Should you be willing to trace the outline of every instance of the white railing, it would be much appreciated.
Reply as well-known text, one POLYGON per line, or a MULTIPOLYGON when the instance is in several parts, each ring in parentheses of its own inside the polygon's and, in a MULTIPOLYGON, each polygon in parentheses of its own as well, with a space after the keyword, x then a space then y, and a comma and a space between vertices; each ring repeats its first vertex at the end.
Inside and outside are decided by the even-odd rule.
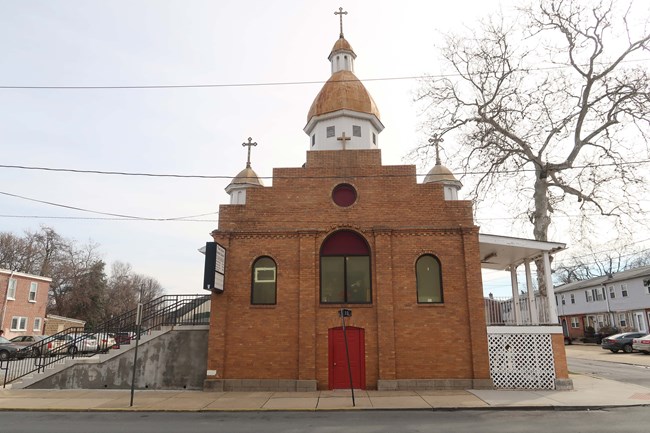
POLYGON ((549 322, 548 305, 545 297, 535 296, 532 308, 533 314, 531 314, 528 298, 522 294, 516 302, 513 298, 503 297, 492 297, 484 298, 486 324, 489 326, 500 325, 535 325, 558 324, 549 322))

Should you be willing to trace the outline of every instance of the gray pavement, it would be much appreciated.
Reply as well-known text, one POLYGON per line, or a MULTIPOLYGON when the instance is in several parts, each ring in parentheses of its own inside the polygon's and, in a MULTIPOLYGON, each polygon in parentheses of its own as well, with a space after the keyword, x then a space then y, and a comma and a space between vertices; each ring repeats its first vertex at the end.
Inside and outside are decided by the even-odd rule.
MULTIPOLYGON (((586 375, 570 374, 575 388, 571 391, 501 390, 477 390, 387 391, 355 390, 356 406, 353 408, 349 390, 305 392, 223 392, 142 390, 135 392, 134 406, 130 407, 130 390, 64 390, 0 389, 0 410, 108 411, 286 411, 351 410, 366 409, 410 409, 431 410, 505 408, 551 408, 580 409, 625 406, 639 406, 650 405, 650 388, 586 375)), ((639 354, 612 354, 594 346, 567 346, 568 357, 588 359, 606 359, 610 361, 630 363, 650 363, 650 357, 639 354)))

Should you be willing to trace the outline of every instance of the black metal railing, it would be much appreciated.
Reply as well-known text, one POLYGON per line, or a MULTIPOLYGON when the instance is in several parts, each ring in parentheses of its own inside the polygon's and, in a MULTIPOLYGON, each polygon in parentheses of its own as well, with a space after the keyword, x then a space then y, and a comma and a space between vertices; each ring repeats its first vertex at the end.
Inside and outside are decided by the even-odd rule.
MULTIPOLYGON (((122 345, 129 344, 136 338, 137 328, 136 321, 137 309, 134 309, 92 328, 74 327, 46 337, 36 343, 20 349, 12 358, 0 362, 0 371, 4 386, 31 373, 39 373, 48 367, 64 363, 71 357, 88 357, 107 352, 122 345)), ((143 304, 140 335, 145 335, 164 326, 193 325, 209 325, 210 305, 210 295, 165 295, 143 304)))

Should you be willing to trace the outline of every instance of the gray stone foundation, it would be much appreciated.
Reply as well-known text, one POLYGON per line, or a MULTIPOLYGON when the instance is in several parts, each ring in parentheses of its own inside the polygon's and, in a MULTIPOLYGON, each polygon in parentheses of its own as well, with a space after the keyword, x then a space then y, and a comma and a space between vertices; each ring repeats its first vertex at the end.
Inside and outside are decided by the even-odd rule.
POLYGON ((378 380, 377 389, 381 391, 421 390, 439 390, 462 389, 494 389, 492 379, 401 379, 399 380, 378 380))
POLYGON ((205 379, 203 387, 204 391, 247 391, 300 392, 317 391, 317 380, 265 379, 205 379))
POLYGON ((562 391, 570 391, 574 389, 572 379, 557 379, 556 377, 555 382, 555 390, 562 391))

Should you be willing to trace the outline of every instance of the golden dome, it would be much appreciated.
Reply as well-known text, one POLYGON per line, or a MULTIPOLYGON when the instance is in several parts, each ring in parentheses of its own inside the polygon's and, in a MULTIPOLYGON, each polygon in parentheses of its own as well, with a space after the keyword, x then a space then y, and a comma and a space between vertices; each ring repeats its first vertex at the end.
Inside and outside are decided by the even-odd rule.
POLYGON ((425 178, 423 183, 444 183, 457 185, 458 187, 462 186, 461 182, 456 179, 456 178, 450 170, 444 166, 440 164, 436 164, 429 172, 425 178))
POLYGON ((375 115, 380 121, 380 113, 374 101, 364 86, 352 72, 346 70, 342 70, 333 74, 330 78, 324 85, 312 104, 307 117, 308 122, 313 117, 344 109, 375 115))
POLYGON ((262 182, 252 168, 247 167, 241 171, 231 182, 228 186, 240 185, 263 186, 262 182))

